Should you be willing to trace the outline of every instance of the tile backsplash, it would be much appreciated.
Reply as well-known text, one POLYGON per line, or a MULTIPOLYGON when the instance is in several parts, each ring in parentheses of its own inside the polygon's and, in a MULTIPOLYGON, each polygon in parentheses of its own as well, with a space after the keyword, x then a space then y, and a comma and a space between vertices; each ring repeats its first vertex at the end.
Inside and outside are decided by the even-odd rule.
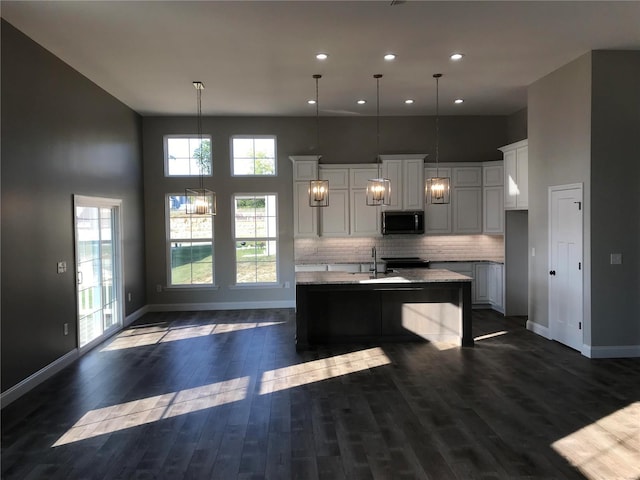
POLYGON ((371 247, 376 246, 378 258, 385 257, 394 257, 416 256, 432 261, 467 261, 484 260, 500 262, 504 262, 504 240, 502 235, 461 235, 439 236, 413 236, 408 235, 371 238, 367 237, 295 239, 295 264, 322 263, 349 263, 360 262, 365 263, 371 260, 371 247))

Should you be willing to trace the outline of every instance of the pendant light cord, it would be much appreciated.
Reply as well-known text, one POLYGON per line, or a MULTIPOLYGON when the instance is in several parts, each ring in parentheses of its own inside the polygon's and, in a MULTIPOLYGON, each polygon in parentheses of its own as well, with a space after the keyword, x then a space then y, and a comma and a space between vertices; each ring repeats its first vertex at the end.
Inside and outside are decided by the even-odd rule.
POLYGON ((202 166, 204 154, 203 140, 202 127, 202 107, 201 105, 202 85, 198 85, 196 88, 197 94, 197 129, 200 145, 200 151, 199 172, 200 172, 199 179, 199 185, 201 190, 205 189, 204 188, 204 176, 202 170, 202 166))
POLYGON ((435 121, 436 125, 436 177, 439 177, 439 168, 438 170, 439 164, 439 79, 443 74, 435 74, 433 75, 436 80, 436 117, 435 121))
POLYGON ((320 139, 319 120, 319 91, 318 82, 322 75, 316 74, 312 76, 314 77, 316 84, 316 103, 315 101, 316 109, 316 149, 320 149, 320 144, 319 137, 320 139))
POLYGON ((382 74, 375 74, 373 78, 376 78, 376 136, 376 146, 377 158, 376 158, 378 166, 377 170, 378 172, 378 178, 381 178, 380 151, 380 113, 379 100, 380 96, 379 91, 379 80, 382 76, 382 74))

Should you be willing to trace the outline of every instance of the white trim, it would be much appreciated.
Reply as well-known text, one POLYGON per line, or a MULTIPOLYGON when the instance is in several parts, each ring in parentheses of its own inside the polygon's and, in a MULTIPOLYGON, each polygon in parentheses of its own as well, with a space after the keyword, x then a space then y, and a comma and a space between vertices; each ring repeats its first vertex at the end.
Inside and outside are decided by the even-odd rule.
POLYGON ((162 304, 154 304, 148 305, 148 312, 196 311, 219 310, 238 310, 261 309, 286 308, 295 308, 295 300, 280 300, 280 301, 226 302, 196 303, 162 304))
POLYGON ((551 340, 550 329, 546 326, 541 325, 530 320, 527 320, 526 325, 527 330, 529 330, 547 339, 551 340))
MULTIPOLYGON (((231 177, 238 177, 261 178, 278 177, 278 154, 277 135, 273 134, 238 134, 236 135, 231 135, 229 141, 230 160, 231 164, 230 167, 231 177), (273 139, 274 155, 274 174, 239 174, 235 173, 235 160, 236 160, 234 148, 234 139, 249 139, 254 141, 254 147, 256 139, 273 139)), ((254 153, 253 161, 255 166, 256 157, 254 153)))
POLYGON ((583 345, 581 352, 585 357, 598 359, 605 358, 640 358, 640 345, 616 346, 595 346, 583 345))
POLYGON ((149 307, 150 306, 146 305, 141 308, 135 311, 129 315, 127 315, 124 321, 123 327, 127 327, 140 318, 145 314, 149 312, 149 307))
POLYGON ((4 408, 23 395, 50 378, 57 373, 77 360, 79 356, 79 350, 76 348, 54 361, 7 390, 0 395, 0 408, 4 408))

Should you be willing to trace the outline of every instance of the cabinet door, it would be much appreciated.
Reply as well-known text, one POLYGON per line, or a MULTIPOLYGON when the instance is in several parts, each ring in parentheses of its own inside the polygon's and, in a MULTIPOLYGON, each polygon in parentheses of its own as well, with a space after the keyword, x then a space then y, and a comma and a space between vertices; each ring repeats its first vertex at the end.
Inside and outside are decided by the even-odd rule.
MULTIPOLYGON (((487 187, 490 186, 502 186, 504 183, 504 169, 502 164, 498 165, 491 165, 485 164, 483 167, 483 186, 487 187)), ((499 163, 497 162, 490 162, 493 163, 499 163)))
POLYGON ((304 181, 315 180, 317 177, 318 165, 318 161, 314 159, 315 160, 298 160, 294 161, 293 166, 293 175, 295 181, 304 181))
POLYGON ((491 272, 489 278, 489 301, 493 308, 501 312, 504 312, 503 299, 503 265, 499 264, 493 264, 491 267, 491 272))
POLYGON ((517 209, 518 183, 517 176, 516 151, 514 150, 504 152, 504 173, 505 177, 504 182, 504 209, 517 209))
POLYGON ((294 236, 299 238, 304 237, 318 237, 318 207, 309 207, 309 182, 294 182, 294 203, 293 207, 294 213, 294 236))
POLYGON ((380 235, 380 207, 366 205, 366 189, 351 189, 350 217, 351 235, 356 236, 371 236, 380 235))
MULTIPOLYGON (((350 187, 358 189, 361 188, 366 189, 367 183, 369 179, 377 178, 379 175, 378 169, 373 167, 369 167, 365 168, 350 168, 350 187)), ((382 172, 380 170, 380 175, 382 172)))
POLYGON ((480 187, 466 187, 464 188, 454 188, 452 197, 454 225, 453 229, 454 233, 463 234, 482 233, 482 193, 480 187))
POLYGON ((348 190, 330 190, 329 205, 321 208, 321 236, 347 236, 349 233, 349 197, 348 190))
POLYGON ((498 186, 485 187, 483 190, 483 233, 488 234, 499 234, 504 233, 504 209, 503 205, 504 199, 504 189, 502 185, 498 186))
MULTIPOLYGON (((425 188, 424 177, 424 162, 421 158, 416 160, 412 159, 410 160, 404 160, 402 164, 402 208, 406 210, 424 210, 424 192, 425 188)), ((392 192, 393 190, 393 182, 392 184, 392 192)))
POLYGON ((482 186, 482 166, 476 167, 454 167, 452 170, 452 187, 478 187, 482 186))
POLYGON ((518 194, 516 203, 517 209, 528 209, 528 146, 524 146, 516 149, 516 166, 517 180, 518 194))
POLYGON ((389 179, 391 184, 391 192, 390 205, 381 207, 386 210, 399 210, 403 209, 403 187, 402 160, 388 160, 383 162, 383 167, 382 171, 384 177, 389 179))
POLYGON ((475 263, 475 271, 474 280, 475 282, 472 301, 474 303, 489 303, 489 294, 490 276, 492 269, 492 265, 487 263, 475 263))
POLYGON ((320 168, 319 173, 321 180, 329 180, 329 185, 330 191, 333 189, 349 189, 349 168, 335 168, 320 168))
MULTIPOLYGON (((425 205, 425 234, 448 234, 452 233, 451 213, 451 204, 432 204, 428 194, 425 205)), ((424 178, 428 179, 436 176, 436 169, 430 167, 424 169, 424 178)), ((439 168, 437 174, 444 177, 450 177, 452 171, 448 168, 439 168)))

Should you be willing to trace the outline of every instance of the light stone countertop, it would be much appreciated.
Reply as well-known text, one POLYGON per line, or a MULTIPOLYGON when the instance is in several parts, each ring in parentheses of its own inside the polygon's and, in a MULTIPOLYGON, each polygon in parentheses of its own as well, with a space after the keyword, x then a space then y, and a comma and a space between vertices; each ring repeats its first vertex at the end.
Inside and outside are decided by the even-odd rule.
POLYGON ((471 277, 443 269, 396 269, 395 271, 384 273, 378 273, 377 278, 372 278, 371 273, 353 273, 333 271, 307 272, 296 272, 296 285, 360 284, 391 284, 416 283, 469 282, 473 281, 471 277))

